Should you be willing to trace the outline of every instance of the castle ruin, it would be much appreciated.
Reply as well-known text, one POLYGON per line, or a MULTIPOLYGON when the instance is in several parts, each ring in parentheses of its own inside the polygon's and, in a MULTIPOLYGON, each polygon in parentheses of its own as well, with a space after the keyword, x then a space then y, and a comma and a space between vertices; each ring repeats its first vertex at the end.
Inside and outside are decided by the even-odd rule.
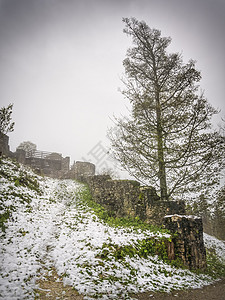
POLYGON ((103 206, 112 216, 119 217, 139 217, 142 221, 156 225, 163 225, 173 233, 176 233, 176 237, 168 245, 167 253, 169 258, 174 259, 175 255, 179 257, 187 267, 204 269, 206 266, 206 257, 203 239, 203 229, 202 218, 185 216, 185 205, 184 201, 167 201, 161 200, 153 187, 142 187, 139 182, 131 180, 112 180, 109 175, 95 175, 95 165, 89 162, 84 162, 76 161, 70 169, 70 157, 64 157, 60 154, 55 152, 35 151, 27 152, 23 150, 19 149, 14 153, 10 151, 8 143, 9 137, 1 133, 0 136, 0 157, 2 155, 14 158, 19 162, 23 164, 28 165, 38 173, 55 178, 65 178, 78 180, 87 184, 89 187, 93 200, 103 206))
POLYGON ((9 145, 9 137, 1 132, 0 134, 0 156, 4 156, 9 157, 16 159, 20 163, 30 166, 37 174, 42 175, 48 176, 53 178, 66 179, 73 179, 81 181, 83 177, 95 175, 95 165, 89 162, 75 162, 70 169, 70 157, 63 157, 61 153, 42 151, 38 150, 26 152, 25 150, 20 149, 16 149, 16 152, 11 152, 9 145))

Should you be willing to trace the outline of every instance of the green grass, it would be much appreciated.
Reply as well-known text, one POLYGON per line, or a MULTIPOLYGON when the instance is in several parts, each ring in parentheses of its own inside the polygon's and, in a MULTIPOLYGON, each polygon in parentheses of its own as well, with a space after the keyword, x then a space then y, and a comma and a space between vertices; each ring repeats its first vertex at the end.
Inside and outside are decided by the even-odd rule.
POLYGON ((217 257, 213 249, 207 249, 207 268, 205 272, 205 273, 214 278, 225 278, 225 264, 220 261, 217 257))
POLYGON ((31 210, 30 204, 32 200, 32 197, 29 191, 34 191, 40 195, 42 194, 37 177, 29 174, 24 167, 23 170, 20 165, 15 161, 11 159, 0 158, 0 176, 6 179, 9 184, 6 188, 1 190, 0 201, 0 209, 2 212, 0 215, 0 229, 5 232, 7 225, 6 226, 7 221, 11 216, 13 211, 15 211, 15 206, 6 204, 8 199, 12 199, 13 202, 18 201, 22 204, 25 204, 27 208, 31 210))
MULTIPOLYGON (((157 255, 160 259, 169 264, 178 268, 186 269, 186 268, 180 258, 176 258, 173 260, 169 260, 167 254, 167 245, 175 236, 171 235, 171 238, 165 238, 165 237, 154 239, 156 238, 150 238, 139 240, 134 244, 120 246, 111 243, 107 244, 105 243, 100 249, 99 256, 103 259, 107 259, 111 256, 118 260, 123 260, 127 256, 132 257, 136 255, 145 258, 151 255, 157 255)), ((79 197, 84 205, 88 206, 100 220, 112 227, 117 227, 130 228, 133 230, 140 230, 144 231, 149 230, 152 232, 165 234, 164 233, 172 234, 169 231, 161 227, 148 224, 142 221, 137 217, 117 218, 113 212, 109 212, 101 205, 95 202, 92 198, 91 194, 87 185, 84 185, 83 189, 79 193, 79 197)), ((214 278, 225 278, 225 266, 216 256, 213 250, 207 250, 207 269, 203 271, 201 270, 191 270, 196 273, 201 274, 206 274, 214 278)))
POLYGON ((117 260, 124 260, 126 256, 132 257, 137 256, 144 258, 146 258, 151 255, 152 256, 157 255, 160 259, 169 264, 178 268, 184 268, 182 261, 177 257, 173 260, 168 259, 167 251, 168 243, 172 241, 173 236, 171 234, 168 230, 158 226, 154 226, 146 223, 142 221, 137 217, 132 218, 130 217, 124 218, 114 217, 115 214, 106 210, 103 206, 95 202, 92 198, 91 194, 87 185, 84 185, 83 189, 79 193, 79 198, 82 204, 89 207, 93 211, 96 216, 106 224, 112 227, 118 228, 119 227, 130 229, 133 231, 140 230, 144 232, 148 230, 154 233, 170 234, 170 237, 152 237, 140 240, 133 244, 131 244, 120 246, 110 243, 104 243, 99 252, 98 257, 102 259, 109 259, 110 256, 112 256, 117 260))
POLYGON ((169 239, 164 237, 157 239, 153 237, 139 240, 131 245, 131 244, 119 246, 119 245, 111 243, 104 243, 99 252, 97 256, 99 258, 107 260, 112 256, 117 260, 121 260, 124 261, 126 256, 131 258, 137 256, 141 258, 148 258, 149 256, 153 256, 157 255, 159 259, 168 264, 175 267, 180 268, 185 268, 184 264, 178 257, 173 260, 168 259, 167 251, 167 247, 169 239))
MULTIPOLYGON (((29 188, 31 190, 35 191, 40 194, 41 194, 41 192, 37 177, 35 176, 30 175, 26 170, 22 170, 20 169, 20 165, 16 162, 8 158, 8 162, 4 162, 5 167, 6 166, 8 165, 8 168, 0 169, 0 175, 5 178, 9 180, 10 182, 14 183, 16 187, 20 187, 20 186, 29 188), (12 175, 12 169, 13 169, 13 171, 17 172, 20 174, 12 175)), ((2 162, 2 157, 0 160, 0 165, 1 167, 2 162)))
POLYGON ((163 234, 167 233, 170 234, 170 232, 166 229, 165 229, 161 226, 157 226, 143 222, 139 217, 117 217, 115 216, 115 212, 110 212, 106 210, 103 206, 97 203, 93 200, 89 189, 87 185, 84 185, 83 189, 79 192, 79 197, 83 204, 88 206, 100 220, 104 221, 107 224, 112 227, 120 227, 131 228, 134 230, 142 230, 144 231, 149 230, 152 232, 160 232, 163 234))

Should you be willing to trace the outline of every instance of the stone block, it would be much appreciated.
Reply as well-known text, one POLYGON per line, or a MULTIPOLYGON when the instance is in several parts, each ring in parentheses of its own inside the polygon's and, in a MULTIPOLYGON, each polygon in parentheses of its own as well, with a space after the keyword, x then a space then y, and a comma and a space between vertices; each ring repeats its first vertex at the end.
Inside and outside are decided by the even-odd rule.
POLYGON ((175 252, 183 261, 184 265, 191 269, 206 269, 206 251, 204 246, 203 235, 203 231, 202 218, 193 216, 180 215, 174 214, 176 215, 169 215, 164 217, 164 226, 172 233, 176 234, 176 235, 173 241, 174 242, 175 252))

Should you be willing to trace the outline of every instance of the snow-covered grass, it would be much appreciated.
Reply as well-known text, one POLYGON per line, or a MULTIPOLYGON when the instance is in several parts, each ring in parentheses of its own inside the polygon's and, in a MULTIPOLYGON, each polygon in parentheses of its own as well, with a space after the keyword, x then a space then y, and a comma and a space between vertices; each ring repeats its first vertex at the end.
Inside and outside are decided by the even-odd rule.
MULTIPOLYGON (((175 268, 163 262, 156 256, 149 256, 145 258, 134 255, 133 257, 127 256, 123 259, 117 259, 113 254, 111 245, 123 246, 130 245, 136 245, 138 240, 146 239, 146 237, 167 238, 168 234, 160 232, 156 233, 148 230, 135 230, 131 228, 111 227, 98 219, 91 209, 86 206, 80 197, 83 186, 71 180, 57 180, 34 175, 32 171, 9 160, 3 158, 0 163, 0 205, 1 227, 0 240, 1 244, 0 257, 0 299, 35 299, 35 289, 38 290, 37 279, 43 276, 43 269, 50 269, 53 265, 60 276, 64 277, 64 284, 71 285, 88 299, 131 299, 131 293, 150 291, 163 291, 168 292, 174 289, 197 288, 211 283, 214 279, 202 274, 198 275, 187 270, 175 268), (108 255, 103 258, 104 250, 108 255)), ((211 237, 205 234, 206 245, 213 245, 220 257, 224 257, 225 251, 224 246, 211 237)))
POLYGON ((204 234, 204 241, 205 247, 209 249, 214 251, 216 255, 219 260, 220 261, 225 264, 225 241, 218 240, 218 239, 209 235, 205 233, 204 234))

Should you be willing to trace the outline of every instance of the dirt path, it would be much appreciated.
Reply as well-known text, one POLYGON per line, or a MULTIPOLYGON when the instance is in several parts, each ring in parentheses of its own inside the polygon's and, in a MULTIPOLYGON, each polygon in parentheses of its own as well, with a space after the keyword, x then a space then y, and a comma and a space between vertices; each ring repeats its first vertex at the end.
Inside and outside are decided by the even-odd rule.
POLYGON ((152 293, 154 292, 140 294, 135 296, 135 299, 142 300, 147 300, 151 299, 158 300, 173 300, 177 299, 188 300, 225 300, 225 279, 223 279, 213 284, 200 289, 196 289, 183 291, 175 291, 169 294, 161 293, 152 293))
POLYGON ((55 269, 54 268, 49 271, 47 269, 45 274, 44 279, 42 279, 37 282, 39 284, 39 288, 40 289, 36 290, 36 295, 35 300, 51 300, 56 299, 61 300, 61 299, 65 300, 69 299, 78 300, 82 300, 83 296, 78 294, 78 293, 73 287, 69 286, 64 286, 62 278, 58 276, 58 275, 55 269))
MULTIPOLYGON (((169 294, 165 293, 157 293, 151 292, 134 295, 133 296, 134 299, 143 300, 148 300, 152 299, 157 300, 173 300, 177 299, 188 300, 225 300, 225 278, 213 284, 200 289, 196 289, 183 291, 175 291, 169 294)), ((82 300, 83 296, 78 294, 76 290, 70 286, 63 286, 62 278, 57 275, 55 269, 50 270, 52 271, 47 271, 45 278, 38 281, 40 289, 35 292, 37 293, 36 300, 51 300, 55 299, 68 300, 82 300)), ((117 300, 123 300, 122 298, 117 300)))

